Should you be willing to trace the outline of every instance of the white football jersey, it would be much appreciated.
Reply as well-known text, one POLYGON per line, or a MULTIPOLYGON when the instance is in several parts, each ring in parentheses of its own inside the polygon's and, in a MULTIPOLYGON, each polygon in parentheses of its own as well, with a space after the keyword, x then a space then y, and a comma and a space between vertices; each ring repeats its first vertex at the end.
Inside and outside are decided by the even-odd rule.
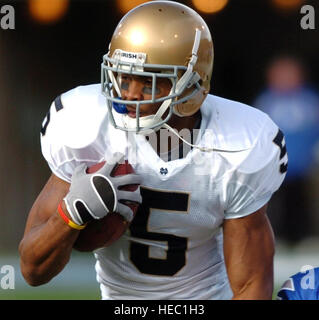
POLYGON ((230 299, 232 295, 225 268, 222 245, 222 224, 224 219, 238 218, 251 214, 267 203, 284 179, 287 163, 284 139, 279 129, 267 115, 256 109, 240 103, 209 95, 201 107, 202 120, 196 144, 208 148, 214 148, 216 151, 205 152, 194 148, 183 158, 166 162, 160 158, 143 135, 129 134, 115 128, 109 123, 107 105, 98 85, 76 87, 55 100, 43 124, 41 140, 43 154, 54 174, 69 183, 73 172, 80 163, 85 163, 89 166, 107 159, 115 152, 125 153, 136 172, 142 176, 141 194, 143 199, 136 216, 126 233, 116 242, 106 248, 95 250, 97 279, 100 284, 103 299, 230 299))

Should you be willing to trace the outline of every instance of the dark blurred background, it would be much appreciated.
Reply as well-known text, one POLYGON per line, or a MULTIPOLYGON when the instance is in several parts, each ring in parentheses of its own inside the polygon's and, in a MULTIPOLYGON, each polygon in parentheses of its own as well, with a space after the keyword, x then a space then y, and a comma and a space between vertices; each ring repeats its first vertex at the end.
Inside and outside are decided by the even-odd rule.
MULTIPOLYGON (((102 55, 106 53, 113 30, 122 16, 131 7, 144 1, 132 0, 77 1, 47 0, 41 4, 40 0, 31 1, 0 1, 0 6, 11 4, 15 9, 15 30, 0 30, 0 204, 0 253, 17 252, 18 244, 22 236, 28 212, 50 174, 48 167, 41 154, 38 131, 52 101, 60 94, 76 86, 100 82, 100 66, 102 55)), ((214 13, 206 13, 199 10, 198 4, 205 5, 205 0, 191 1, 180 1, 195 9, 204 17, 211 30, 215 47, 215 62, 212 82, 211 93, 252 105, 256 99, 266 86, 266 69, 272 58, 280 54, 289 54, 296 56, 304 62, 308 71, 308 81, 315 93, 319 86, 319 17, 318 0, 207 0, 206 5, 212 9, 212 3, 220 4, 220 10, 214 13), (303 30, 299 22, 303 16, 299 10, 305 4, 314 6, 317 15, 315 29, 303 30)), ((308 200, 311 207, 311 222, 297 240, 319 236, 318 185, 318 170, 314 159, 309 166, 307 190, 308 200)), ((280 211, 273 209, 271 216, 277 238, 289 241, 289 236, 281 234, 281 229, 277 227, 280 211)), ((297 228, 302 228, 304 212, 300 212, 297 228)))

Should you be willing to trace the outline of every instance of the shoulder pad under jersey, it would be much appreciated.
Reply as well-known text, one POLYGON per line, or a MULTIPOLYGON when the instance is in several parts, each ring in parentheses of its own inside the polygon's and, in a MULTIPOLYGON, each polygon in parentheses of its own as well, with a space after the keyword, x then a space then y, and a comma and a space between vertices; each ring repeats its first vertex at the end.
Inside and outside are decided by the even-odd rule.
POLYGON ((272 160, 276 153, 285 147, 284 138, 277 125, 272 121, 268 115, 261 111, 245 104, 215 96, 209 95, 201 109, 204 118, 206 114, 209 121, 205 127, 213 131, 213 140, 212 142, 214 149, 219 150, 219 154, 235 167, 240 167, 241 171, 249 173, 250 172, 258 171, 272 160))
POLYGON ((107 108, 104 97, 100 91, 100 85, 89 85, 87 86, 79 86, 63 94, 55 99, 43 123, 41 132, 42 140, 49 140, 55 144, 62 144, 67 147, 74 148, 82 148, 94 142, 98 136, 102 125, 107 125, 107 108))

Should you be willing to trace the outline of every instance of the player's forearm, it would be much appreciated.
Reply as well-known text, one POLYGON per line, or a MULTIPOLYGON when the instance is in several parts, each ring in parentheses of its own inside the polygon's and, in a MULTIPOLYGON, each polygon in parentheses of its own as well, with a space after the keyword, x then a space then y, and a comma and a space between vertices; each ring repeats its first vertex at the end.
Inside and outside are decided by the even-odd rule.
POLYGON ((53 214, 45 224, 33 227, 24 237, 21 242, 19 247, 20 257, 21 271, 24 277, 29 284, 35 286, 46 283, 59 273, 65 266, 68 263, 74 242, 78 235, 78 231, 69 227, 62 220, 57 214, 53 214))
POLYGON ((233 292, 233 300, 267 300, 272 299, 273 287, 273 265, 271 255, 268 257, 267 255, 259 259, 255 256, 256 259, 249 260, 249 257, 253 257, 253 254, 248 257, 243 256, 244 260, 237 260, 239 263, 228 265, 228 276, 231 288, 233 292), (255 261, 261 262, 259 264, 255 261))
POLYGON ((267 217, 266 212, 266 205, 253 214, 237 219, 229 219, 224 222, 224 254, 226 267, 230 284, 234 295, 232 299, 248 299, 252 300, 263 299, 271 299, 273 287, 273 268, 274 246, 274 238, 271 226, 267 217))
POLYGON ((232 299, 235 300, 270 300, 272 299, 273 287, 273 279, 270 277, 265 278, 267 279, 249 281, 240 287, 232 288, 234 294, 232 299))

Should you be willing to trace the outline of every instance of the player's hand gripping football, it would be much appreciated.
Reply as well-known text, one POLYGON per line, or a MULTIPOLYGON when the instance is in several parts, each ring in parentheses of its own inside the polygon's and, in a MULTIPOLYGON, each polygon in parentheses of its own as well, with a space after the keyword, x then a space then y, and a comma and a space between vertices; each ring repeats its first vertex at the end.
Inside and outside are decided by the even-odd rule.
POLYGON ((124 156, 120 153, 115 153, 112 158, 107 161, 99 170, 89 175, 86 171, 87 168, 85 164, 81 165, 76 168, 72 177, 70 189, 64 200, 72 219, 77 224, 82 225, 95 219, 100 219, 104 217, 110 212, 116 212, 120 214, 130 223, 133 218, 133 212, 131 208, 123 203, 126 202, 141 203, 142 200, 139 187, 134 191, 130 191, 120 190, 122 186, 129 185, 139 185, 141 182, 140 176, 132 173, 119 176, 113 176, 112 173, 119 163, 123 162, 124 156))

